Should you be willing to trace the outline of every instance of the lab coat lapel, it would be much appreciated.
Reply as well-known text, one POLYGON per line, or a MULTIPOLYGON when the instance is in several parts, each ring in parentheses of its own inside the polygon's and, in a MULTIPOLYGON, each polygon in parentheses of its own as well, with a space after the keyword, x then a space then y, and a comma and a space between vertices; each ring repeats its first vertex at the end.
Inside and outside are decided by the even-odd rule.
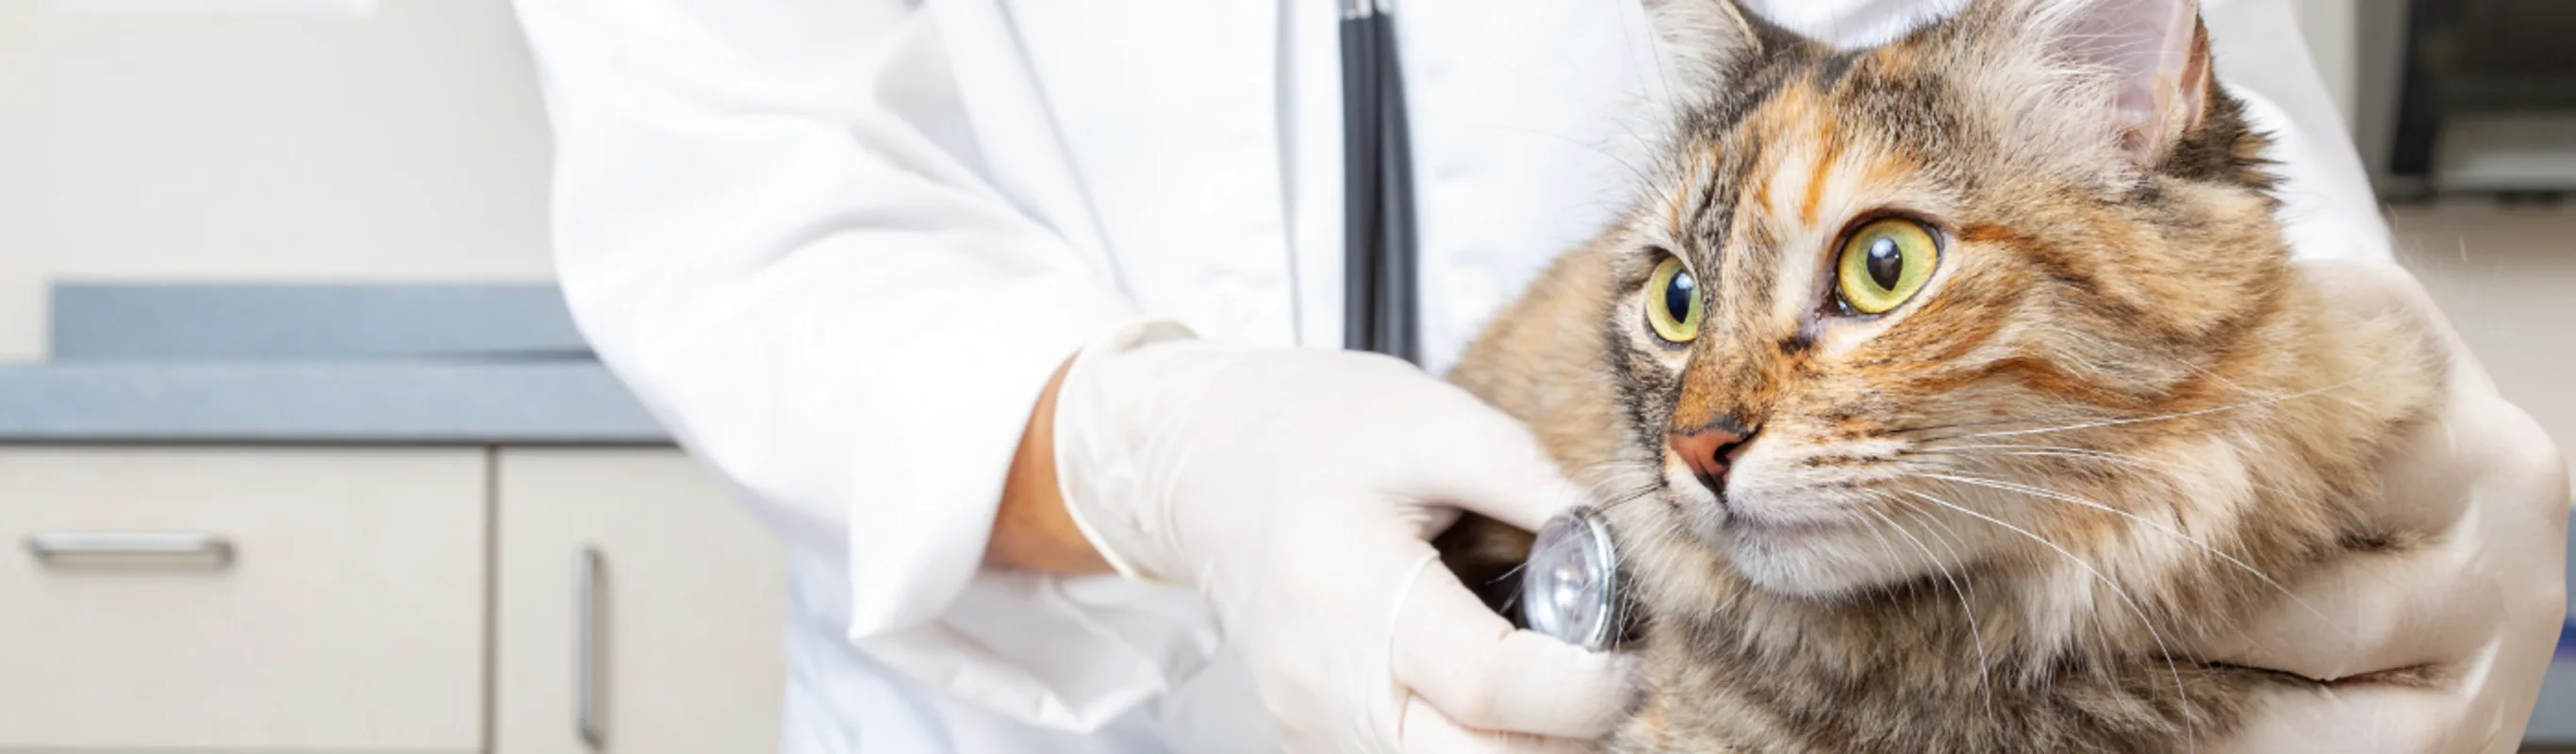
MULTIPOLYGON (((1029 133, 1014 135, 1032 152, 1054 150, 1045 180, 1085 199, 1099 237, 1126 288, 1147 311, 1179 317, 1213 336, 1285 339, 1292 330, 1279 117, 1279 5, 1188 0, 1089 0, 1079 3, 1003 0, 977 19, 1012 37, 1031 97, 1044 112, 1027 116, 1029 133)), ((991 161, 996 171, 1022 171, 997 155, 991 161)))
POLYGON ((994 186, 1052 228, 1100 270, 1115 270, 1096 212, 1076 177, 1064 148, 1064 140, 1047 108, 1029 60, 1001 0, 944 0, 925 7, 934 14, 961 100, 983 152, 982 161, 994 186))

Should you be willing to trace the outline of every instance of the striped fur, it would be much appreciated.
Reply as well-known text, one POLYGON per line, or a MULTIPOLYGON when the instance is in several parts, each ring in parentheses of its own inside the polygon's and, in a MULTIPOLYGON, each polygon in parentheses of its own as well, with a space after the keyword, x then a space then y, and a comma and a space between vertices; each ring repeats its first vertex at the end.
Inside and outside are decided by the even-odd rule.
MULTIPOLYGON (((2382 442, 2423 416, 2443 377, 2424 334, 2329 307, 2288 260, 2256 134, 2236 101, 2207 78, 2206 37, 2196 22, 2127 31, 2168 54, 2098 54, 2132 19, 2166 19, 2181 0, 1988 0, 1881 48, 1841 52, 1800 39, 1709 0, 1672 0, 1658 14, 1698 38, 1695 66, 1718 78, 1681 107, 1659 173, 1621 221, 1558 262, 1472 345, 1451 379, 1534 426, 1560 464, 1601 491, 1638 594, 1648 694, 1611 747, 1618 751, 1870 752, 2183 751, 2228 732, 2258 688, 2314 682, 2210 661, 2182 650, 2232 635, 2231 619, 2280 603, 2293 581, 2327 562, 2410 545, 2359 518, 2382 442), (1927 289, 1883 316, 1852 316, 1832 305, 1832 261, 1843 232, 1889 214, 1917 218, 1939 231, 1943 256, 1927 289), (1708 300, 1700 336, 1677 347, 1646 325, 1646 278, 1666 252, 1686 260, 1708 300), (1759 430, 1716 494, 1704 488, 1666 445, 1667 436, 1721 422, 1759 430)), ((1467 549, 1481 521, 1446 540, 1455 566, 1475 570, 1467 549)), ((1495 527, 1487 567, 1527 546, 1495 527)))

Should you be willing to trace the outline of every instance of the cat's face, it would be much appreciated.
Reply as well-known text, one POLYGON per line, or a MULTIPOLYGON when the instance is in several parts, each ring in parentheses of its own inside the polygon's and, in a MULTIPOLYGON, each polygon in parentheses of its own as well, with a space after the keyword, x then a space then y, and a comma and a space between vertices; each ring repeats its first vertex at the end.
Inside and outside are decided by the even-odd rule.
MULTIPOLYGON (((2125 455, 2146 442, 2174 448, 2178 429, 2136 422, 2221 388, 2200 371, 2279 277, 2276 233, 2242 126, 2204 123, 2205 49, 2194 28, 2184 30, 2190 63, 2147 83, 2159 109, 2129 120, 2105 113, 2131 95, 2115 75, 2076 75, 1972 6, 1967 15, 1878 49, 1841 53, 1754 26, 1710 45, 1728 82, 1691 107, 1656 181, 1619 231, 1618 298, 1608 323, 1613 368, 1633 430, 1630 458, 1652 464, 1671 526, 1768 591, 1824 598, 1919 580, 1940 571, 2054 560, 2048 549, 2169 502, 2171 495, 2115 494, 2094 483, 2120 468, 2073 457, 2125 455)), ((1725 6, 1720 13, 1703 24, 1742 23, 1725 6)))

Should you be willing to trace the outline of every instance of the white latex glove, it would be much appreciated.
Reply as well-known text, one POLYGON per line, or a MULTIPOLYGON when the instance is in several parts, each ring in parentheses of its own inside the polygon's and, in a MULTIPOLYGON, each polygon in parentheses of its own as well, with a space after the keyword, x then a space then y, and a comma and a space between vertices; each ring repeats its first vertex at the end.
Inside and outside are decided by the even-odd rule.
POLYGON ((1530 530, 1582 499, 1523 426, 1462 391, 1394 358, 1359 353, 1309 349, 1253 349, 1195 340, 1175 324, 1132 326, 1083 350, 1061 385, 1054 435, 1061 492, 1076 521, 1103 556, 1132 579, 1192 586, 1209 598, 1235 652, 1244 659, 1288 750, 1328 752, 1484 752, 1549 750, 1606 734, 1630 694, 1625 662, 1512 627, 1480 602, 1445 568, 1427 541, 1466 508, 1530 530))
POLYGON ((2336 306, 2418 320, 2450 349, 2448 389, 2432 422, 2400 441, 2381 477, 2386 495, 2377 516, 2392 527, 2428 536, 2424 549, 2359 560, 2290 586, 2307 604, 2286 604, 2250 623, 2245 647, 2219 648, 2217 659, 2328 680, 2423 665, 2445 675, 2431 689, 2350 683, 2317 692, 2283 692, 2265 700, 2245 731, 2221 750, 2251 752, 2515 752, 2565 616, 2564 561, 2570 490, 2565 460, 2530 417, 2506 402, 2412 277, 2385 262, 2312 262, 2302 265, 2336 306))

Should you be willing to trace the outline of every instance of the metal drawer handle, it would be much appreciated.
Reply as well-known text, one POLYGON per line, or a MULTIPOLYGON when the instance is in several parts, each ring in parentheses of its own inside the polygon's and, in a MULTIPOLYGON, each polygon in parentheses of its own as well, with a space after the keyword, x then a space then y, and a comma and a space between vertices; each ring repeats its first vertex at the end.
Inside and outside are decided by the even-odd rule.
POLYGON ((210 561, 218 567, 228 565, 234 557, 234 548, 229 540, 215 534, 196 532, 81 531, 36 533, 25 537, 25 547, 37 560, 51 562, 68 558, 96 557, 103 558, 187 558, 210 561))
POLYGON ((593 750, 601 749, 604 737, 598 707, 599 699, 597 649, 598 613, 600 593, 598 587, 601 575, 601 556, 595 547, 585 546, 575 553, 574 566, 574 705, 576 732, 580 740, 593 750))

